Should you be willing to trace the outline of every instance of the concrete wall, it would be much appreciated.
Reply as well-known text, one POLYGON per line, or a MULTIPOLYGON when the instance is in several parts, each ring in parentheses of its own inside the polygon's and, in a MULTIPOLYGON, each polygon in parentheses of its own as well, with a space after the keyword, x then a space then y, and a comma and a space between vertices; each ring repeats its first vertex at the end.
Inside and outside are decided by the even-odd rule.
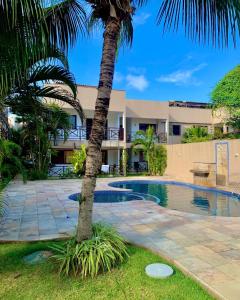
POLYGON ((229 182, 240 182, 240 140, 229 140, 225 141, 215 141, 195 143, 187 144, 167 145, 168 159, 168 165, 165 174, 171 176, 180 180, 186 180, 192 182, 193 178, 193 174, 189 171, 193 168, 193 162, 214 163, 216 162, 215 144, 220 143, 228 142, 229 152, 229 182))

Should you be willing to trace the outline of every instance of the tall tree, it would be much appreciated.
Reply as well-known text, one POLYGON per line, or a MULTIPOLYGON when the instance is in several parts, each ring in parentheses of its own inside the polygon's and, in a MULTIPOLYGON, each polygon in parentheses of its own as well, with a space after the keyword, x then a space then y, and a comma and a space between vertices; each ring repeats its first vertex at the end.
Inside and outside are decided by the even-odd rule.
MULTIPOLYGON (((117 49, 119 44, 119 40, 124 41, 131 45, 133 36, 132 17, 135 12, 137 7, 141 6, 147 1, 117 0, 110 1, 102 0, 86 0, 92 7, 92 21, 100 21, 103 25, 104 30, 103 39, 103 46, 97 97, 96 102, 92 129, 88 145, 88 149, 85 175, 82 186, 82 195, 79 207, 79 214, 76 238, 77 242, 90 238, 92 233, 92 219, 93 197, 96 184, 96 176, 100 166, 101 160, 101 146, 108 112, 113 80, 117 49)), ((201 42, 210 42, 214 45, 227 45, 230 37, 230 33, 234 43, 239 29, 240 13, 239 6, 239 2, 234 0, 162 0, 160 10, 158 16, 158 22, 164 24, 166 29, 178 29, 179 23, 183 23, 186 32, 188 36, 201 42)))
POLYGON ((240 132, 240 64, 232 70, 227 73, 216 85, 211 94, 211 97, 213 106, 213 110, 216 115, 220 117, 221 114, 222 118, 222 121, 233 128, 235 131, 240 132))

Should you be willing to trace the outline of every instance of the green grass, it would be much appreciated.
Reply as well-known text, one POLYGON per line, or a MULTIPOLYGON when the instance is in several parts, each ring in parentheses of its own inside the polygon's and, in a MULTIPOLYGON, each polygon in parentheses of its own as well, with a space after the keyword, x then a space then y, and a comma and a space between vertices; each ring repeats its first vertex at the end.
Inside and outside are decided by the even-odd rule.
POLYGON ((46 249, 52 242, 39 242, 37 243, 7 244, 0 244, 0 299, 9 300, 22 299, 26 300, 39 299, 57 299, 106 300, 111 299, 122 300, 142 300, 146 299, 153 300, 187 300, 214 299, 194 281, 175 268, 175 273, 171 278, 162 280, 152 279, 147 277, 144 272, 145 266, 150 263, 164 261, 158 256, 140 248, 129 246, 130 257, 127 263, 109 273, 101 275, 93 279, 88 279, 59 277, 57 273, 57 267, 51 260, 39 265, 32 266, 24 264, 22 260, 23 256, 39 249, 46 249))

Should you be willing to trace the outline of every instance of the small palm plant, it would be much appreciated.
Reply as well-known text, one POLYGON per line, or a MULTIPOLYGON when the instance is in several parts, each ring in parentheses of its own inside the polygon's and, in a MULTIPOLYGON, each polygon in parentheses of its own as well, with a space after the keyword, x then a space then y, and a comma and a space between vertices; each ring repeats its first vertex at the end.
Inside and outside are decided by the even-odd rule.
POLYGON ((62 245, 55 245, 50 248, 56 253, 52 257, 59 265, 60 263, 59 273, 63 275, 68 275, 72 274, 75 276, 87 277, 88 276, 93 277, 101 273, 109 271, 114 267, 123 262, 128 256, 127 247, 122 237, 118 234, 116 230, 109 226, 99 223, 93 225, 92 230, 93 233, 91 238, 80 243, 77 243, 75 239, 71 239, 71 240, 62 245))
POLYGON ((132 147, 135 152, 138 152, 143 151, 145 159, 146 160, 148 165, 148 169, 149 169, 151 162, 151 153, 153 152, 156 139, 156 134, 155 136, 154 128, 151 126, 149 126, 146 131, 140 130, 136 132, 134 139, 132 143, 132 147))

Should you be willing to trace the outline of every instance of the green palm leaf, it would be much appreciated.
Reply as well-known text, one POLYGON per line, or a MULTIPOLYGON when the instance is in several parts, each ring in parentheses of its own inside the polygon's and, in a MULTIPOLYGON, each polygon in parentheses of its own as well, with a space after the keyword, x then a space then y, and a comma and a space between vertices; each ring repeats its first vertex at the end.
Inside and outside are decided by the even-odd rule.
POLYGON ((192 39, 200 42, 209 43, 211 42, 214 45, 227 46, 231 38, 235 45, 238 32, 239 34, 240 8, 240 2, 235 0, 163 0, 158 15, 158 24, 163 23, 164 31, 172 29, 177 31, 181 23, 184 26, 186 35, 192 39))

